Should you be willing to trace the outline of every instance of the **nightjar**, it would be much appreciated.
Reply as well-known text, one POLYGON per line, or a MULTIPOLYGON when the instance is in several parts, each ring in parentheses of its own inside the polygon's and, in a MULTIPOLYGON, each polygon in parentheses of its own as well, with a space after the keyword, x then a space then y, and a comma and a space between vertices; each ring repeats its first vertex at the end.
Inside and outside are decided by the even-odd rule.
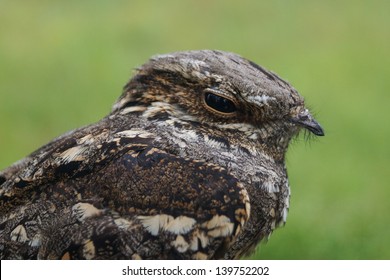
POLYGON ((285 223, 289 205, 290 190, 284 161, 289 142, 303 128, 319 136, 325 135, 323 130, 304 105, 304 100, 292 86, 273 73, 254 63, 235 54, 221 51, 202 50, 171 53, 153 57, 136 71, 109 115, 98 122, 62 135, 0 173, 0 259, 235 259, 251 252, 261 240, 268 237, 277 226, 285 223))

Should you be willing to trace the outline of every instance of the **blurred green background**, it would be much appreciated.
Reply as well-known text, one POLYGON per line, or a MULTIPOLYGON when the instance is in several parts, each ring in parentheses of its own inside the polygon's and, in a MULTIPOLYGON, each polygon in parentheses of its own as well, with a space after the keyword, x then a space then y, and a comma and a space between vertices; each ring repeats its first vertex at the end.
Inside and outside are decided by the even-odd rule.
POLYGON ((286 226, 274 232, 268 243, 261 245, 251 258, 270 259, 390 259, 390 190, 389 177, 390 151, 389 147, 390 127, 390 1, 281 1, 100 1, 94 0, 86 1, 26 1, 0 0, 0 169, 23 157, 51 139, 68 130, 96 121, 108 113, 134 69, 154 54, 191 49, 219 49, 238 53, 276 72, 295 86, 305 98, 326 131, 326 136, 307 142, 301 138, 290 146, 287 162, 292 189, 291 208, 286 226))

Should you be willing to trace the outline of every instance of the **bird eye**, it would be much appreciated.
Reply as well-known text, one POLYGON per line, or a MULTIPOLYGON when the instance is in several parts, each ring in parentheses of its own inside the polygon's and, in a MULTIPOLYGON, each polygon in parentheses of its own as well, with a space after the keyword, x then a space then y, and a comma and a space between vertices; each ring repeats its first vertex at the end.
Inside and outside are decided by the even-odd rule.
POLYGON ((228 113, 226 114, 232 113, 236 111, 236 107, 233 101, 219 95, 213 94, 215 93, 206 92, 205 95, 205 101, 206 105, 212 109, 222 113, 228 113))

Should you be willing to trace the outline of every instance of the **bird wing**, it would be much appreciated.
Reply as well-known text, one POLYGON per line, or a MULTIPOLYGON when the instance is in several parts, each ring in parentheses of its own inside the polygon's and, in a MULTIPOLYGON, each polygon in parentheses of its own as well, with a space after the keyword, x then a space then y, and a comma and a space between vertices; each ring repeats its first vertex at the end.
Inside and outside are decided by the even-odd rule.
POLYGON ((223 168, 214 164, 179 156, 157 148, 158 137, 148 132, 136 129, 111 133, 104 131, 88 133, 77 133, 56 145, 51 145, 47 151, 38 152, 31 162, 16 172, 1 186, 0 213, 0 258, 38 258, 135 259, 199 259, 220 258, 239 234, 249 217, 249 198, 243 185, 223 168))

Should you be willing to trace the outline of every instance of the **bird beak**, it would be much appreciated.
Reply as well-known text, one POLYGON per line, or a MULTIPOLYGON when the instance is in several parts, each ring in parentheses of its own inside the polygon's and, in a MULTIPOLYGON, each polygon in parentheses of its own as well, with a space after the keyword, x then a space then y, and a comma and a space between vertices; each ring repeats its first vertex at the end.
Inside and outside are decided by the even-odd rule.
POLYGON ((324 131, 320 124, 314 119, 307 109, 306 109, 299 113, 297 117, 293 117, 291 120, 292 122, 301 126, 305 128, 314 134, 318 136, 325 136, 324 131))

